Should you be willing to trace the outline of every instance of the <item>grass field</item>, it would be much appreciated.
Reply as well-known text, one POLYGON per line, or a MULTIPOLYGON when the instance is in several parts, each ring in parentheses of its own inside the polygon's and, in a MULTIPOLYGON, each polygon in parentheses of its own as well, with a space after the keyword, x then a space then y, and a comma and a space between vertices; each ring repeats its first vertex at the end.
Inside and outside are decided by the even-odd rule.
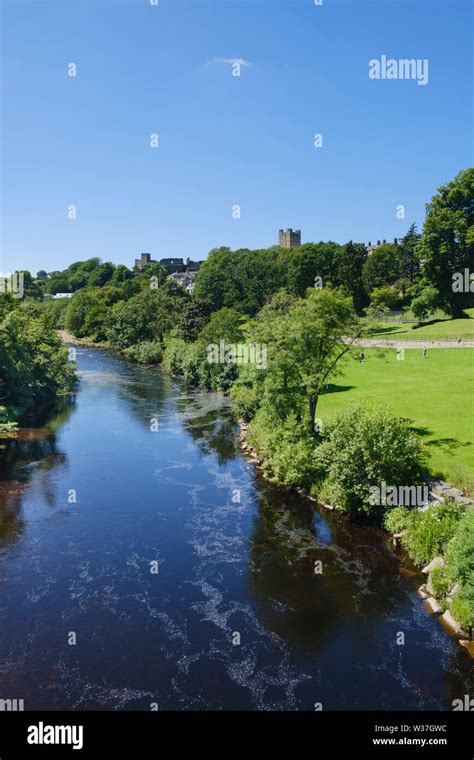
POLYGON ((458 338, 465 340, 474 340, 474 309, 470 309, 466 312, 472 317, 469 319, 449 319, 437 320, 423 325, 419 327, 414 323, 381 322, 374 325, 369 337, 373 338, 384 337, 388 339, 401 340, 458 340, 458 338))
POLYGON ((374 406, 390 407, 396 413, 409 419, 411 425, 421 436, 428 449, 430 472, 460 486, 467 486, 474 490, 474 401, 473 397, 474 365, 474 349, 467 348, 449 349, 428 349, 426 359, 422 355, 422 351, 417 349, 404 349, 404 360, 397 360, 396 349, 363 349, 367 360, 363 365, 351 359, 345 368, 344 375, 336 378, 329 386, 329 390, 320 400, 316 416, 326 422, 339 411, 357 402, 362 402, 374 406))

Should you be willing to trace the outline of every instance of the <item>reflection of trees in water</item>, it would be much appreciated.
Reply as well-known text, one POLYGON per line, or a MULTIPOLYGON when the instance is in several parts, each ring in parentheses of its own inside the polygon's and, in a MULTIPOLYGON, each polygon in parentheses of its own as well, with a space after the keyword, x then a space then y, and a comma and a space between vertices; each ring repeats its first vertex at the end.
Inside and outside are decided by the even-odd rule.
POLYGON ((181 421, 185 430, 192 438, 204 455, 215 453, 218 458, 218 463, 223 464, 236 456, 236 428, 231 409, 224 399, 217 397, 218 407, 209 409, 202 402, 202 398, 190 399, 186 397, 177 399, 177 406, 182 414, 181 421))
POLYGON ((254 523, 251 538, 251 568, 248 581, 249 589, 255 600, 257 612, 264 626, 297 645, 306 646, 320 646, 332 630, 358 615, 385 618, 400 603, 407 601, 407 581, 400 575, 397 560, 381 532, 366 526, 359 526, 331 513, 323 514, 313 510, 310 502, 273 485, 259 478, 259 514, 254 523), (315 564, 322 561, 322 574, 315 573, 315 564))
POLYGON ((166 417, 172 417, 175 412, 184 429, 198 445, 203 454, 217 453, 220 465, 235 457, 235 421, 232 416, 229 400, 215 393, 207 393, 201 390, 189 388, 183 383, 167 376, 156 370, 148 368, 128 367, 125 371, 127 375, 127 383, 115 385, 118 397, 125 402, 135 417, 144 428, 149 428, 151 417, 156 416, 159 422, 166 417))
POLYGON ((74 408, 71 404, 61 409, 60 413, 49 423, 48 428, 21 428, 16 438, 3 442, 4 446, 0 451, 0 547, 12 546, 20 539, 24 525, 22 510, 23 498, 27 494, 33 475, 35 478, 35 487, 45 502, 50 506, 55 506, 55 484, 51 476, 51 471, 66 461, 66 456, 57 449, 56 435, 53 431, 66 421, 74 408))

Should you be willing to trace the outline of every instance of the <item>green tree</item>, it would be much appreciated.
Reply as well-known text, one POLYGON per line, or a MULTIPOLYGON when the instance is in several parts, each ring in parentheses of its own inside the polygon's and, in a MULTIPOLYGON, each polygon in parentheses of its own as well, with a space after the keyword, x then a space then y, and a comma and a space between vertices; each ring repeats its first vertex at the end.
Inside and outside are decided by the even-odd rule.
POLYGON ((177 336, 189 342, 197 340, 199 334, 204 327, 208 322, 211 316, 212 310, 212 303, 207 299, 203 299, 191 298, 184 306, 177 325, 177 336))
POLYGON ((264 381, 265 393, 269 403, 277 410, 280 416, 286 416, 290 410, 300 411, 303 423, 313 435, 318 401, 329 379, 341 371, 341 365, 354 343, 363 333, 363 324, 356 315, 351 297, 340 290, 327 287, 320 290, 309 290, 306 299, 293 299, 284 293, 280 293, 259 313, 253 337, 267 346, 267 368, 264 381))
POLYGON ((453 287, 453 275, 463 274, 466 268, 472 272, 474 265, 474 169, 470 168, 459 172, 453 180, 440 187, 426 208, 426 214, 419 251, 423 274, 439 295, 437 305, 454 317, 466 316, 464 309, 474 305, 474 297, 472 292, 457 292, 453 287))
POLYGON ((144 341, 162 341, 165 334, 169 332, 178 319, 185 300, 171 294, 164 287, 154 290, 149 288, 141 291, 135 296, 126 301, 120 301, 113 306, 109 313, 107 331, 107 336, 112 346, 123 349, 144 341))
POLYGON ((418 253, 418 248, 421 240, 421 236, 417 229, 416 224, 413 223, 406 234, 399 243, 399 254, 401 269, 401 275, 412 282, 416 281, 420 273, 420 261, 418 253))
POLYGON ((400 257, 400 250, 398 246, 386 243, 379 246, 369 255, 363 267, 362 276, 364 287, 367 293, 371 293, 375 289, 381 288, 393 285, 401 275, 402 271, 400 257))
POLYGON ((88 279, 88 285, 94 287, 99 287, 105 285, 112 277, 114 273, 115 267, 113 263, 109 262, 104 262, 106 263, 101 264, 92 271, 88 279))
POLYGON ((356 244, 351 241, 336 251, 336 276, 333 284, 342 286, 352 297, 354 306, 358 314, 361 314, 364 307, 368 305, 369 301, 368 294, 364 286, 362 275, 364 265, 367 259, 367 252, 364 244, 356 244))
POLYGON ((321 282, 324 286, 330 283, 335 283, 337 279, 336 266, 336 253, 340 251, 340 246, 333 242, 321 243, 315 244, 304 244, 292 255, 288 257, 288 269, 286 282, 289 292, 301 297, 305 295, 307 288, 313 287, 321 282), (321 281, 314 282, 319 277, 321 281))

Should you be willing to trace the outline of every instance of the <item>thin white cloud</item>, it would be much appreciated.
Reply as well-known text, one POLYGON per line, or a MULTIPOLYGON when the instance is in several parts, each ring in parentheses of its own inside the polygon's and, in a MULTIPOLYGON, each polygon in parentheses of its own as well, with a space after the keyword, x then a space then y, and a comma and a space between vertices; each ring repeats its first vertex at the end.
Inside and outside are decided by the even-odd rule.
POLYGON ((206 64, 206 66, 217 64, 222 64, 233 65, 238 64, 242 67, 250 67, 254 64, 242 58, 230 58, 216 57, 209 60, 206 64))

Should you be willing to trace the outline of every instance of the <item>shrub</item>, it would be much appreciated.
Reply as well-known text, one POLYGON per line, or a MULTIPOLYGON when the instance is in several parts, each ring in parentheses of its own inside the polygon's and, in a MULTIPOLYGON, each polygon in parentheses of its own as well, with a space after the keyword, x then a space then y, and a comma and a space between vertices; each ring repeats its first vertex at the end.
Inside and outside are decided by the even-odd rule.
POLYGON ((461 519, 465 511, 463 506, 455 503, 452 499, 447 499, 442 502, 424 511, 420 511, 416 509, 409 510, 401 539, 402 544, 416 564, 423 565, 427 563, 436 556, 444 553, 448 543, 456 533, 461 519))
POLYGON ((450 604, 450 610, 454 618, 461 626, 465 630, 471 634, 474 632, 474 589, 471 587, 462 587, 452 600, 450 604))
POLYGON ((315 450, 319 468, 327 473, 322 492, 338 509, 353 514, 363 514, 380 518, 386 509, 385 505, 370 504, 370 485, 378 486, 383 482, 395 486, 412 484, 419 482, 425 461, 424 451, 418 436, 409 429, 407 422, 384 409, 371 410, 357 405, 339 416, 327 430, 327 439, 315 450))
POLYGON ((452 581, 449 570, 445 567, 436 567, 430 574, 429 579, 433 592, 434 596, 441 602, 445 601, 450 588, 452 584, 452 581))
POLYGON ((453 577, 457 579, 464 586, 469 586, 474 588, 474 509, 471 508, 465 511, 464 517, 459 525, 455 535, 450 543, 446 553, 447 564, 453 577))
POLYGON ((260 455, 264 463, 268 463, 278 482, 288 485, 296 485, 308 490, 322 478, 315 457, 315 439, 308 434, 295 413, 290 414, 283 422, 275 419, 265 410, 261 409, 249 426, 247 435, 250 442, 260 455))
POLYGON ((11 420, 8 411, 5 406, 0 406, 0 437, 7 437, 12 436, 15 432, 17 428, 17 423, 11 420))
POLYGON ((404 507, 397 507, 392 509, 385 514, 384 521, 384 526, 386 530, 394 534, 398 534, 406 529, 409 519, 410 511, 404 507))
POLYGON ((141 364, 149 365, 158 364, 162 361, 163 353, 160 342, 158 341, 143 341, 125 350, 125 353, 128 358, 141 364))

